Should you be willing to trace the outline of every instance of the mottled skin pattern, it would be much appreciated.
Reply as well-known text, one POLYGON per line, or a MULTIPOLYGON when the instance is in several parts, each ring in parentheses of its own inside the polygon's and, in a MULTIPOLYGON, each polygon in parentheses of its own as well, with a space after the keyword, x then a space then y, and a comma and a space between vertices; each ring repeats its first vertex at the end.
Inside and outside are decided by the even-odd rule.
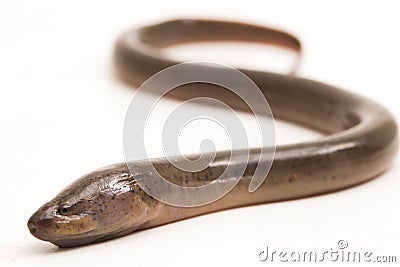
MULTIPOLYGON (((267 178, 260 188, 252 194, 247 191, 260 152, 259 148, 252 150, 249 164, 242 178, 236 187, 221 199, 203 206, 192 208, 173 207, 162 203, 147 194, 140 188, 124 163, 113 165, 85 175, 66 188, 52 200, 41 207, 28 221, 28 226, 33 236, 61 247, 78 246, 122 236, 137 230, 148 228, 203 214, 225 209, 310 196, 331 192, 350 187, 372 179, 387 169, 397 151, 398 144, 397 127, 390 113, 381 106, 372 101, 328 85, 294 76, 247 70, 241 70, 249 76, 260 88, 270 104, 274 116, 318 130, 328 135, 313 141, 277 147, 273 164, 267 178)), ((210 40, 243 40, 277 44, 300 52, 300 43, 289 34, 262 27, 234 23, 211 21, 184 21, 167 22, 129 32, 120 39, 115 49, 115 61, 122 78, 136 86, 158 71, 177 63, 164 57, 159 50, 166 46, 184 42, 210 40)), ((164 159, 154 160, 154 166, 162 176, 176 184, 187 186, 197 186, 213 181, 230 164, 227 152, 218 152, 216 160, 207 169, 198 173, 184 172, 174 167, 164 159)), ((218 90, 213 85, 195 84, 182 87, 172 93, 172 97, 183 99, 199 96, 215 97, 239 110, 247 110, 236 98, 218 90)))

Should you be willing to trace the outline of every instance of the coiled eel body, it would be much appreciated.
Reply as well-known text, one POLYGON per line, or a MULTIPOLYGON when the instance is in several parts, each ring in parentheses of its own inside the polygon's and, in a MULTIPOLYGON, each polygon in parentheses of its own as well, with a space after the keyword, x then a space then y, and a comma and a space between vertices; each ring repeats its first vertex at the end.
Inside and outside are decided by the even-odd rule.
MULTIPOLYGON (((211 212, 238 207, 318 195, 348 188, 372 179, 387 169, 396 153, 398 145, 397 126, 391 114, 382 106, 368 99, 326 84, 294 76, 243 69, 239 69, 256 83, 268 101, 275 117, 302 125, 326 133, 323 137, 313 141, 277 147, 272 167, 265 182, 253 193, 248 192, 249 183, 258 162, 252 156, 261 153, 258 149, 251 150, 250 160, 240 181, 233 190, 217 201, 198 207, 175 207, 156 200, 141 189, 125 163, 116 164, 98 170, 81 177, 34 213, 28 222, 28 228, 35 237, 52 243, 60 247, 73 247, 114 238, 136 231, 211 212)), ((161 52, 164 47, 187 42, 233 40, 274 44, 300 52, 300 43, 296 38, 287 33, 268 28, 231 22, 199 20, 175 20, 130 31, 119 40, 115 49, 115 63, 122 78, 136 86, 160 70, 178 63, 163 56, 161 52)), ((158 172, 177 185, 197 186, 213 180, 229 165, 226 152, 218 152, 215 161, 205 170, 195 173, 186 172, 173 167, 166 159, 156 159, 153 163, 158 172)), ((191 84, 174 91, 170 96, 181 99, 202 96, 220 99, 237 110, 246 110, 242 103, 235 98, 215 90, 212 86, 203 84, 191 84)))

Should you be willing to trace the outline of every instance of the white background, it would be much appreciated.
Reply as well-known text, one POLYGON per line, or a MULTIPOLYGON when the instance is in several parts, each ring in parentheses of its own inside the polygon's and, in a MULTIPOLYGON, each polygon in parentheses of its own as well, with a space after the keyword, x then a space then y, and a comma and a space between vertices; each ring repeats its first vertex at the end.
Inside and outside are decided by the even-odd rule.
MULTIPOLYGON (((338 239, 348 240, 351 251, 371 251, 378 255, 395 255, 400 262, 398 243, 400 239, 400 169, 398 157, 388 172, 371 182, 340 192, 317 197, 237 209, 203 216, 141 232, 109 242, 62 251, 49 243, 40 241, 31 236, 26 226, 27 219, 42 204, 50 199, 65 186, 81 175, 102 166, 123 161, 122 134, 124 115, 134 91, 114 75, 111 57, 114 42, 121 33, 129 28, 164 19, 180 17, 222 18, 251 22, 287 29, 300 37, 304 46, 304 55, 299 75, 331 83, 369 97, 384 105, 400 118, 399 92, 400 26, 399 5, 394 1, 301 1, 229 1, 145 1, 110 1, 106 4, 99 1, 2 1, 0 5, 0 153, 1 171, 0 266, 12 265, 69 266, 77 264, 127 266, 179 266, 183 265, 206 266, 210 265, 259 266, 271 263, 258 261, 258 254, 268 246, 273 250, 302 251, 321 251, 335 249, 338 239)), ((315 137, 317 134, 278 122, 277 129, 278 143, 290 143, 315 137)), ((256 56, 245 47, 231 52, 225 59, 241 58, 235 63, 262 66, 268 59, 256 56)), ((195 55, 197 59, 202 59, 202 53, 195 55)))

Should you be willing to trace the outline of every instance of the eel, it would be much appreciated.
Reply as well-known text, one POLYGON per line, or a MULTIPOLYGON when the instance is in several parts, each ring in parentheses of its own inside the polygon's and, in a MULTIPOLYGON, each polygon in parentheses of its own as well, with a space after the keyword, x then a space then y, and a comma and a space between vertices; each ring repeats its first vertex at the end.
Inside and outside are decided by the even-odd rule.
MULTIPOLYGON (((239 174, 239 181, 229 193, 210 203, 193 207, 174 206, 158 200, 144 191, 138 182, 138 175, 143 179, 151 175, 144 163, 134 163, 136 172, 132 172, 127 162, 112 165, 95 171, 83 176, 61 191, 56 197, 39 208, 29 219, 28 226, 31 234, 39 239, 50 242, 60 247, 74 247, 116 238, 137 231, 208 213, 245 206, 314 196, 344 189, 366 182, 388 169, 398 149, 398 131, 396 123, 391 113, 378 103, 366 98, 327 84, 289 74, 281 74, 257 70, 239 69, 257 85, 267 100, 275 117, 319 131, 324 134, 321 138, 305 142, 277 146, 268 176, 257 190, 250 193, 248 189, 253 175, 259 163, 260 148, 251 149, 245 171, 239 174)), ((191 20, 186 19, 168 21, 128 31, 117 41, 114 52, 114 62, 120 78, 137 87, 154 74, 180 62, 163 55, 163 48, 183 43, 211 41, 241 41, 275 45, 300 53, 301 45, 298 39, 289 33, 271 28, 243 23, 213 20, 191 20)), ((193 187, 200 186, 215 181, 231 163, 227 151, 218 151, 213 162, 204 170, 193 172, 181 170, 164 158, 147 161, 164 177, 174 184, 193 187)), ((194 83, 176 88, 168 96, 181 100, 202 96, 222 100, 237 111, 250 111, 237 97, 217 89, 215 85, 194 83)))

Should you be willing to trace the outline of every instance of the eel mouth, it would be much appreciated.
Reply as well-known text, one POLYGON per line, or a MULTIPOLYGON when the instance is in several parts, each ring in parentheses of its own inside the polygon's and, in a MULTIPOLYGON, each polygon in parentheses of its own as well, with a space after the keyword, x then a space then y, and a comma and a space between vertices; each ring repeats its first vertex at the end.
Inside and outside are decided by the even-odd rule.
POLYGON ((78 246, 88 244, 94 242, 98 239, 103 237, 106 235, 97 235, 89 236, 90 232, 84 234, 80 234, 60 236, 53 236, 44 232, 40 230, 40 227, 37 227, 36 223, 32 221, 28 221, 27 225, 30 232, 33 236, 41 240, 53 243, 56 246, 64 248, 78 246))
POLYGON ((98 235, 100 236, 80 237, 64 239, 63 239, 44 240, 50 242, 60 248, 69 248, 81 246, 90 244, 93 243, 100 242, 102 241, 97 241, 104 237, 104 235, 98 235))
POLYGON ((61 248, 68 248, 86 245, 93 243, 101 242, 113 238, 114 234, 107 234, 87 235, 91 233, 84 234, 66 235, 57 237, 49 235, 42 233, 35 228, 35 226, 31 226, 31 222, 27 224, 32 235, 41 240, 49 242, 61 248))
POLYGON ((81 246, 101 242, 123 236, 131 233, 138 229, 140 226, 126 228, 122 227, 115 230, 111 232, 95 234, 95 229, 85 233, 73 234, 69 234, 58 236, 51 235, 46 233, 45 231, 41 231, 41 227, 50 222, 46 222, 46 220, 40 222, 40 226, 36 225, 39 223, 31 219, 30 219, 27 224, 29 230, 32 235, 37 238, 41 240, 49 242, 61 248, 69 248, 81 246))
POLYGON ((82 245, 90 243, 95 241, 96 239, 103 238, 105 234, 95 234, 95 230, 93 229, 83 233, 69 234, 71 233, 65 234, 60 233, 56 235, 49 233, 48 229, 55 226, 54 225, 53 219, 41 210, 39 210, 33 214, 27 222, 27 226, 31 234, 35 237, 41 240, 45 241, 50 242, 60 247, 70 247, 82 245))
POLYGON ((47 239, 47 240, 40 238, 39 239, 50 242, 59 247, 60 248, 70 248, 99 243, 112 239, 116 239, 115 238, 124 236, 133 232, 140 227, 135 228, 115 231, 111 233, 94 235, 93 236, 71 235, 68 236, 68 238, 59 238, 47 239))

